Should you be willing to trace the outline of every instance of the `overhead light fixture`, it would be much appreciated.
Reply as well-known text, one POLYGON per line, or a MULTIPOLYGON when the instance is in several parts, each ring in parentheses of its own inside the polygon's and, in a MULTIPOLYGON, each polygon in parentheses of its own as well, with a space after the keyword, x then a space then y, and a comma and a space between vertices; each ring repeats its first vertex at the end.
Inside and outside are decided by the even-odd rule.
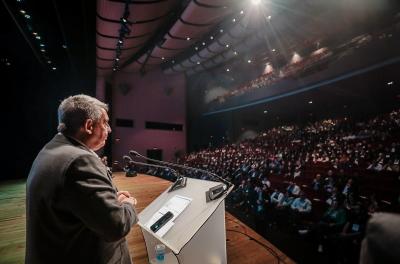
POLYGON ((263 113, 266 114, 269 112, 266 110, 264 110, 263 113))
POLYGON ((47 63, 50 64, 52 63, 51 60, 48 60, 47 63))
POLYGON ((121 44, 124 42, 120 39, 119 41, 118 39, 118 43, 121 44))
POLYGON ((32 33, 35 37, 37 34, 37 32, 32 32, 32 33))
POLYGON ((210 39, 213 40, 214 39, 213 36, 210 36, 210 39))
POLYGON ((240 14, 243 14, 245 12, 242 10, 241 9, 240 14))
POLYGON ((250 59, 246 62, 251 63, 252 61, 250 59))
POLYGON ((191 38, 190 37, 186 37, 186 39, 188 42, 191 38))
POLYGON ((223 29, 220 29, 220 33, 223 33, 223 29))
POLYGON ((21 9, 20 12, 21 14, 25 14, 27 12, 25 10, 21 9))
POLYGON ((30 19, 32 17, 30 15, 26 14, 23 16, 27 19, 30 19))
POLYGON ((117 57, 114 59, 117 61, 121 60, 117 57))
POLYGON ((175 63, 175 60, 172 60, 172 63, 175 63))
POLYGON ((198 66, 200 63, 198 60, 197 62, 198 66))
POLYGON ((44 53, 45 51, 45 49, 41 49, 40 51, 44 53))
POLYGON ((196 45, 195 50, 198 50, 198 47, 196 45))
POLYGON ((45 45, 46 44, 40 43, 40 47, 44 47, 45 45))
POLYGON ((202 45, 205 46, 207 44, 204 42, 202 42, 202 45))
POLYGON ((272 16, 270 15, 266 18, 269 20, 271 20, 272 16))
POLYGON ((40 40, 41 38, 41 37, 37 35, 36 38, 36 39, 40 40))
POLYGON ((236 51, 234 51, 234 55, 237 55, 239 53, 236 51))
POLYGON ((163 57, 160 58, 163 60, 165 60, 165 58, 163 57))
POLYGON ((52 67, 52 70, 56 70, 57 68, 56 67, 52 67))
POLYGON ((226 44, 226 48, 229 48, 229 44, 226 44))
POLYGON ((63 44, 62 47, 65 49, 67 49, 67 45, 63 44))
POLYGON ((231 70, 228 68, 225 70, 228 72, 231 70))
POLYGON ((234 18, 233 17, 232 22, 236 22, 236 19, 234 18))
POLYGON ((311 99, 308 103, 308 104, 312 104, 313 102, 311 99))
POLYGON ((395 84, 393 83, 395 82, 391 81, 386 84, 389 86, 395 84))
POLYGON ((272 52, 275 52, 276 50, 277 49, 272 49, 272 52))
POLYGON ((8 66, 11 66, 11 63, 10 62, 6 62, 7 67, 8 66))
POLYGON ((257 5, 260 4, 261 0, 253 0, 251 1, 253 5, 257 5))

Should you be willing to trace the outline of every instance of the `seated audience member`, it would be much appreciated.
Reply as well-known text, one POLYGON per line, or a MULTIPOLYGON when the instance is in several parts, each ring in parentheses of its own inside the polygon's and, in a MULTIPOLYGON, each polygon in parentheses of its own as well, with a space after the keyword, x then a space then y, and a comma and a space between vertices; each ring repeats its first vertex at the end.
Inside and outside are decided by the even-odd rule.
POLYGON ((311 212, 312 206, 311 201, 305 197, 305 196, 304 192, 300 192, 300 197, 296 198, 291 205, 291 209, 299 213, 307 213, 311 212))
POLYGON ((316 174, 315 178, 314 178, 312 183, 311 186, 313 190, 317 192, 321 190, 322 183, 321 178, 321 174, 316 174))
POLYGON ((347 180, 347 182, 342 191, 342 194, 346 196, 347 195, 351 192, 352 192, 352 185, 353 181, 351 178, 347 180))
POLYGON ((292 182, 289 182, 289 186, 287 187, 287 191, 288 191, 290 195, 296 196, 299 195, 300 191, 300 187, 297 185, 296 185, 294 181, 290 181, 292 182))
POLYGON ((276 206, 276 208, 281 209, 283 209, 289 207, 292 203, 294 199, 287 190, 286 192, 281 200, 276 206))
POLYGON ((339 194, 337 193, 337 189, 335 186, 332 190, 332 191, 329 197, 327 198, 326 203, 331 206, 334 202, 337 202, 339 194))
POLYGON ((378 203, 376 199, 375 193, 374 195, 373 193, 370 197, 369 203, 368 206, 368 215, 370 215, 370 216, 376 212, 377 212, 379 208, 378 203))
POLYGON ((274 206, 280 203, 281 203, 282 199, 284 198, 284 194, 277 189, 276 188, 270 197, 271 203, 274 206))
POLYGON ((332 204, 325 213, 322 219, 316 226, 317 239, 318 243, 318 252, 323 252, 323 247, 322 242, 333 234, 338 233, 342 230, 343 226, 346 222, 346 212, 343 207, 343 205, 337 202, 333 202, 332 204))

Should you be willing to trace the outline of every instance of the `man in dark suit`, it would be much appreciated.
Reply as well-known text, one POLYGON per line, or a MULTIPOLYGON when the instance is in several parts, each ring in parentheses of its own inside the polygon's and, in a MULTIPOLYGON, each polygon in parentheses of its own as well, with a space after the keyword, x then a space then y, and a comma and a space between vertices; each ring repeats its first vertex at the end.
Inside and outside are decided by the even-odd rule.
POLYGON ((116 263, 131 264, 131 259, 125 238, 131 228, 138 220, 135 208, 136 200, 126 191, 118 191, 113 184, 110 173, 95 152, 104 146, 108 135, 111 131, 107 113, 108 109, 107 105, 92 97, 84 95, 75 95, 67 98, 61 102, 58 111, 59 124, 58 129, 59 133, 40 151, 33 164, 27 180, 27 195, 26 206, 27 212, 26 263, 116 263))

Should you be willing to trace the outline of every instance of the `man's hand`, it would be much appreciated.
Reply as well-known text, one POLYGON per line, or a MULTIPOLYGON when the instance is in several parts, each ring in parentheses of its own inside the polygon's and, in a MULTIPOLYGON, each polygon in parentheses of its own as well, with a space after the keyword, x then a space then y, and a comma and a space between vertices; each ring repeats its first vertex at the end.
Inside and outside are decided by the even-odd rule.
POLYGON ((136 206, 137 202, 137 201, 134 197, 130 196, 132 197, 126 197, 122 199, 121 203, 128 203, 132 205, 132 206, 136 206))

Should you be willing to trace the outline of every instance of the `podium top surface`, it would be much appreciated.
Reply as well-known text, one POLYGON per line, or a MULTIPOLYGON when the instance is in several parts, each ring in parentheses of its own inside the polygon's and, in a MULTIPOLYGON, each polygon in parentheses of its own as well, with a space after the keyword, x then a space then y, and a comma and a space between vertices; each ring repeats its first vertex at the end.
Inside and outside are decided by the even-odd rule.
POLYGON ((172 250, 175 254, 179 254, 181 250, 190 240, 213 213, 229 192, 218 199, 207 203, 205 192, 209 190, 209 188, 219 185, 219 182, 208 181, 196 179, 187 178, 187 184, 185 188, 179 189, 168 193, 169 188, 166 190, 139 214, 139 226, 144 229, 172 250), (189 205, 174 221, 174 226, 162 237, 160 237, 148 228, 145 225, 160 208, 175 195, 180 195, 193 199, 189 205))

